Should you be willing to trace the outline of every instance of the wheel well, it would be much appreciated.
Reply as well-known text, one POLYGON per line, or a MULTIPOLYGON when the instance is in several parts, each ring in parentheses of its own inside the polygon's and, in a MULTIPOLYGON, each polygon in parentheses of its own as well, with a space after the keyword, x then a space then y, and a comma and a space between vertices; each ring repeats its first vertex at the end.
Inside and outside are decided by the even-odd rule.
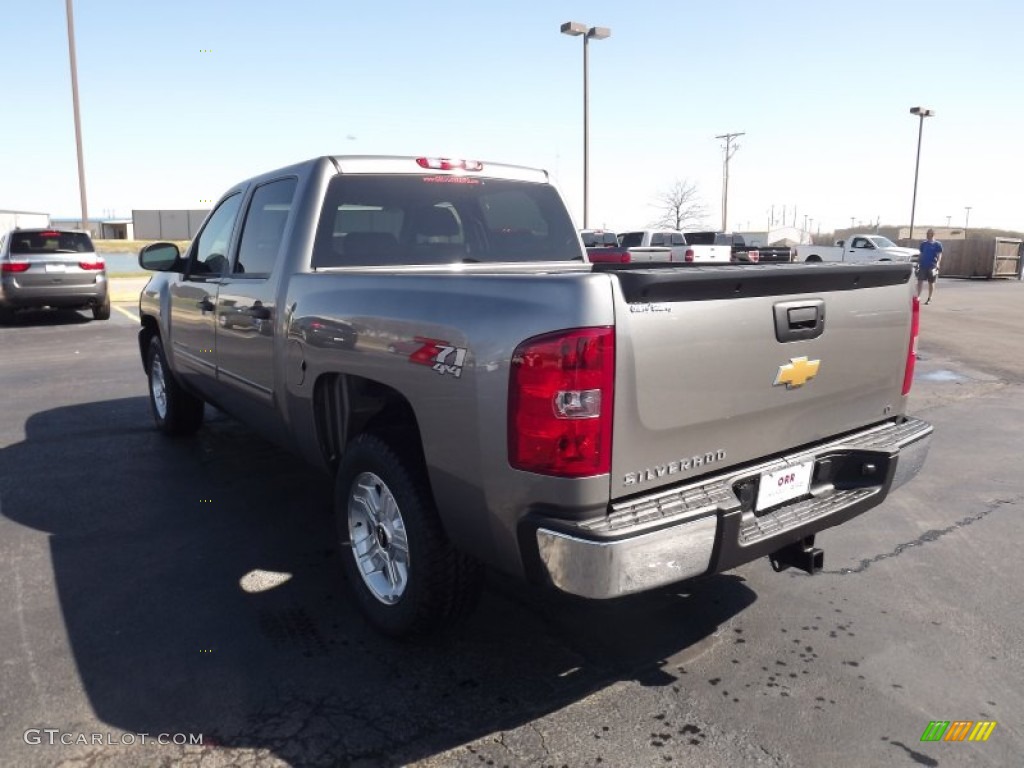
POLYGON ((380 434, 385 432, 402 433, 401 447, 414 450, 422 460, 422 442, 417 420, 411 404, 401 393, 391 387, 363 377, 341 374, 326 374, 319 378, 314 387, 315 421, 319 446, 326 464, 334 471, 347 445, 360 434, 369 432, 380 434))
POLYGON ((151 339, 159 334, 158 324, 155 318, 149 315, 143 315, 141 321, 142 327, 139 332, 138 339, 139 346, 145 372, 149 374, 148 365, 148 347, 151 339))
POLYGON ((808 256, 805 261, 808 262, 821 262, 821 257, 815 254, 811 254, 813 255, 808 256))

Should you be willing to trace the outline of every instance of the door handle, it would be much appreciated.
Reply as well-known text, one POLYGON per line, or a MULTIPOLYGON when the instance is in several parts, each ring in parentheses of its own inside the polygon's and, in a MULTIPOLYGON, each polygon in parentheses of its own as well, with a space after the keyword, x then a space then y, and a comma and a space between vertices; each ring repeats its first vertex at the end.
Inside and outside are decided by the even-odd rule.
POLYGON ((204 297, 204 298, 196 303, 197 308, 198 308, 204 313, 208 311, 212 312, 215 308, 213 304, 208 297, 204 297))
POLYGON ((793 341, 813 339, 821 336, 824 330, 825 316, 825 305, 823 299, 801 300, 778 303, 774 305, 774 318, 776 340, 783 343, 793 341))

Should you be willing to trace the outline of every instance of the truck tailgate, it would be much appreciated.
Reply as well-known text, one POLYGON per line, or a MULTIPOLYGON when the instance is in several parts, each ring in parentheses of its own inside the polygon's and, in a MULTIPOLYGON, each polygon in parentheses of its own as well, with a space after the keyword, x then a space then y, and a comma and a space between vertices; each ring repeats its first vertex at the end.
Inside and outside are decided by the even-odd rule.
POLYGON ((901 414, 906 406, 902 388, 909 346, 911 314, 910 266, 904 265, 782 265, 630 269, 625 265, 601 265, 594 268, 616 274, 616 370, 611 493, 613 499, 658 488, 823 440, 901 414))

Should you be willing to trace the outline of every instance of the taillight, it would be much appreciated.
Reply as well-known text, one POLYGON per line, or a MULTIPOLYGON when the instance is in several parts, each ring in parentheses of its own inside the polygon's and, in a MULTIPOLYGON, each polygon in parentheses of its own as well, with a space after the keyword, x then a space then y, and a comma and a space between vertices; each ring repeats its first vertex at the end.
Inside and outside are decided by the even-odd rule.
POLYGON ((749 260, 753 263, 759 262, 759 251, 753 250, 748 252, 749 260))
POLYGON ((694 251, 691 249, 686 249, 684 259, 686 263, 692 263, 694 260, 694 251))
POLYGON ((27 271, 31 264, 27 261, 4 261, 0 267, 0 271, 7 273, 19 273, 27 271))
POLYGON ((614 331, 610 326, 557 332, 532 338, 519 345, 513 354, 509 381, 508 444, 509 464, 516 469, 561 477, 580 477, 604 474, 610 472, 613 405, 614 358, 615 347, 614 331))
POLYGON ((102 270, 105 266, 105 262, 101 259, 98 259, 90 261, 79 261, 79 267, 84 270, 102 270))
POLYGON ((912 297, 912 315, 910 339, 902 391, 902 395, 907 395, 910 391, 912 384, 917 353, 917 344, 919 332, 920 302, 917 297, 912 297))

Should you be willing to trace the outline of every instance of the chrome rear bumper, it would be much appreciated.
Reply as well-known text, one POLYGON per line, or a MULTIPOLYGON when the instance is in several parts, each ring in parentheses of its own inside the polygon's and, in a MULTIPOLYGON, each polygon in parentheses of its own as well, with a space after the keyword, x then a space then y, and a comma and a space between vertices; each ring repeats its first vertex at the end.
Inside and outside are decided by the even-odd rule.
POLYGON ((540 524, 535 533, 540 560, 551 582, 562 591, 589 598, 610 598, 646 590, 709 573, 731 569, 823 529, 837 525, 881 503, 889 492, 915 477, 925 462, 933 429, 926 421, 909 420, 881 425, 754 466, 718 474, 694 483, 612 504, 607 515, 570 526, 540 524), (815 461, 815 476, 809 496, 755 516, 748 495, 736 492, 766 473, 808 461, 815 461), (878 468, 878 481, 848 482, 832 464, 850 469, 878 468))

